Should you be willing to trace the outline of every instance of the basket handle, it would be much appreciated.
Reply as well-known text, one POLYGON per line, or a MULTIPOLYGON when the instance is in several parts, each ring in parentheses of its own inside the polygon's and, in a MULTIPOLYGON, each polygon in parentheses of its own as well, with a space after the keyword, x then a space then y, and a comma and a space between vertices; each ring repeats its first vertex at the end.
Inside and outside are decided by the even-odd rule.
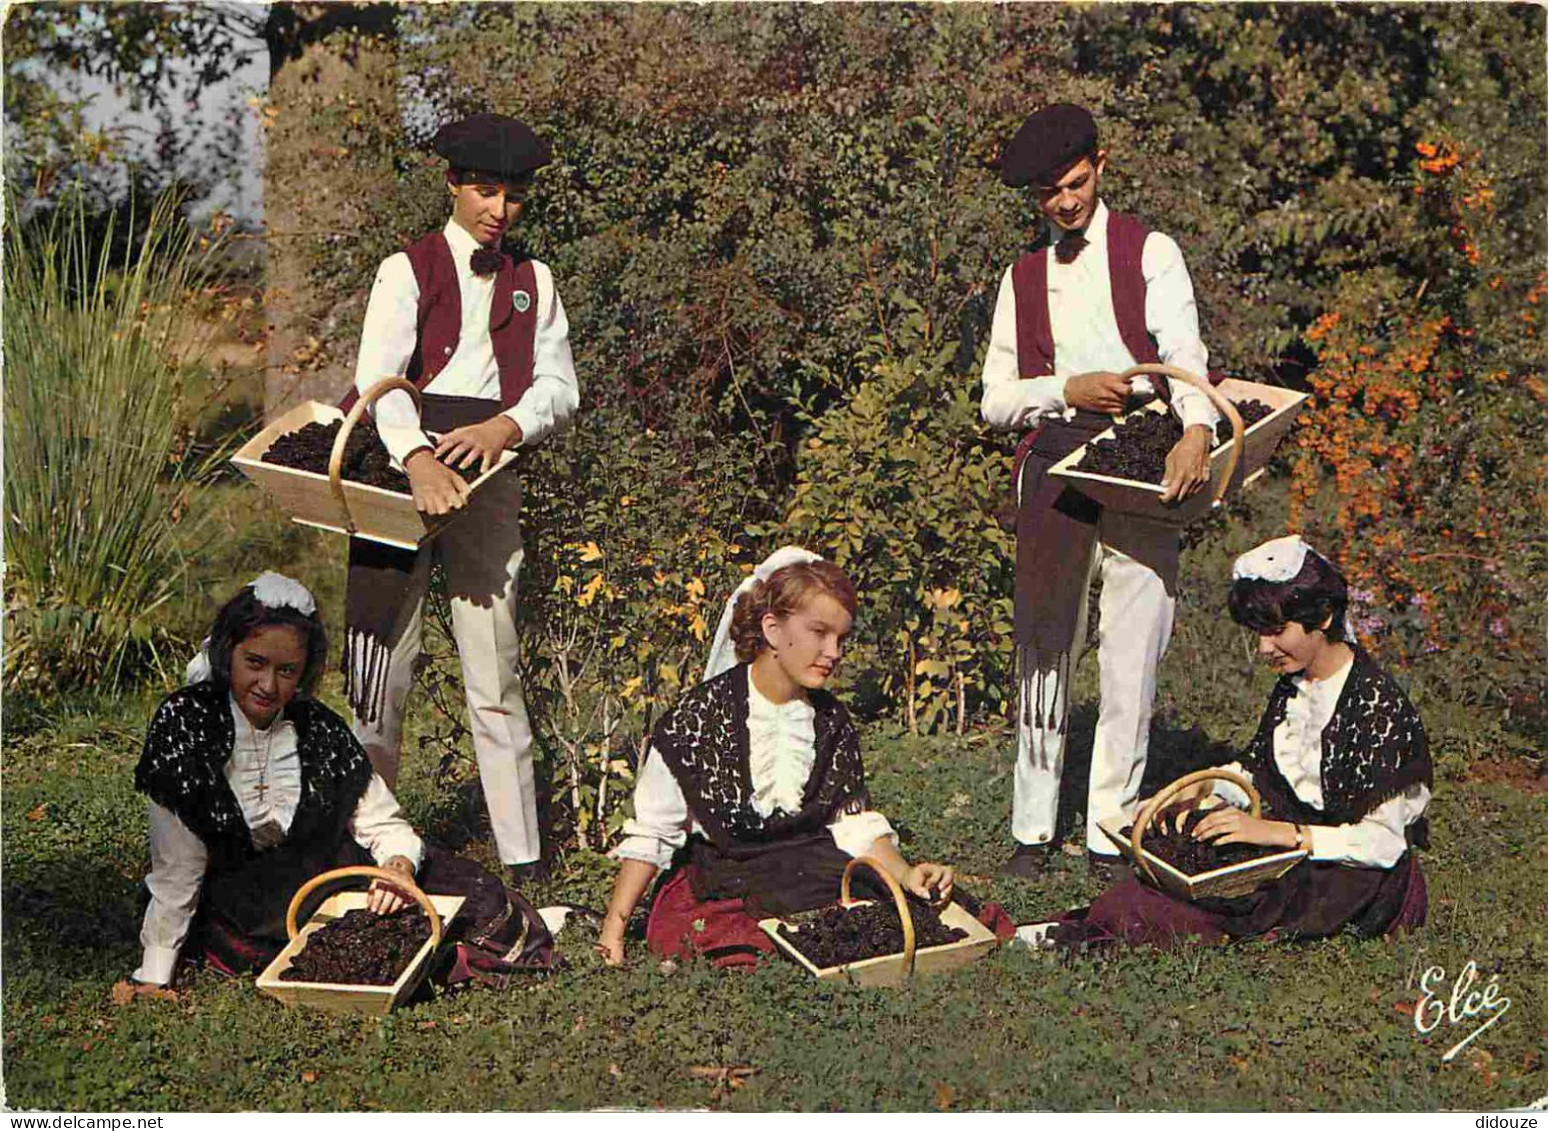
POLYGON ((386 393, 397 390, 407 391, 414 401, 417 410, 421 405, 420 392, 412 383, 400 377, 386 377, 376 383, 365 393, 359 397, 344 420, 333 445, 328 467, 328 476, 332 492, 344 515, 347 532, 353 535, 357 528, 350 513, 341 477, 343 459, 349 435, 369 406, 386 393))
POLYGON ((869 856, 858 856, 849 861, 842 875, 840 901, 843 906, 850 907, 854 902, 851 897, 851 874, 858 865, 865 865, 881 877, 893 896, 900 918, 904 939, 904 966, 906 976, 913 976, 916 942, 912 919, 903 890, 895 878, 884 869, 877 860, 869 856))
POLYGON ((386 881, 405 892, 418 902, 430 920, 432 950, 438 947, 442 938, 442 920, 430 898, 410 879, 397 872, 375 866, 357 865, 330 870, 314 877, 299 888, 290 902, 286 916, 286 928, 289 939, 294 940, 299 933, 297 919, 299 911, 306 897, 319 887, 339 879, 361 876, 386 881))
POLYGON ((1233 434, 1224 475, 1212 501, 1212 506, 1219 506, 1233 480, 1244 451, 1244 423, 1236 407, 1206 379, 1175 366, 1156 363, 1135 365, 1120 376, 1126 379, 1138 375, 1160 375, 1189 384, 1203 392, 1232 426, 1233 434))
POLYGON ((1251 816, 1258 817, 1262 811, 1259 794, 1248 779, 1234 772, 1219 768, 1206 768, 1183 776, 1161 790, 1142 807, 1135 821, 1132 843, 1136 863, 1154 883, 1157 879, 1153 869, 1142 853, 1142 839, 1155 817, 1172 797, 1189 786, 1205 780, 1223 780, 1239 786, 1248 794, 1251 816))

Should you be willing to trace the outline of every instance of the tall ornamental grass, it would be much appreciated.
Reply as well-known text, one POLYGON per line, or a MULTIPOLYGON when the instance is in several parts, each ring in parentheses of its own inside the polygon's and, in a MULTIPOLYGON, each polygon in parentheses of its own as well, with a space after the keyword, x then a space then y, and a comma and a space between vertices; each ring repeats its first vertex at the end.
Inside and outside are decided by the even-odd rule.
POLYGON ((210 464, 189 456, 191 431, 184 379, 207 345, 189 300, 212 277, 212 247, 182 223, 174 200, 165 196, 152 205, 142 233, 134 220, 93 224, 87 203, 77 193, 40 222, 8 225, 4 240, 4 477, 6 592, 4 681, 6 690, 46 701, 57 692, 117 684, 140 671, 162 674, 177 642, 158 614, 182 586, 184 568, 173 530, 186 516, 192 488, 210 464))

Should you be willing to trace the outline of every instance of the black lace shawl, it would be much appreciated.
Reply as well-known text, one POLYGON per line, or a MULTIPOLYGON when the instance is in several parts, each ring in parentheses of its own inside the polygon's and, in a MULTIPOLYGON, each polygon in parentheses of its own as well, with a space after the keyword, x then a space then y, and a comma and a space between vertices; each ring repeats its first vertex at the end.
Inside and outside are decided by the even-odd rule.
POLYGON ((1284 817, 1308 823, 1340 825, 1357 822, 1377 806, 1419 782, 1433 788, 1433 773, 1425 731, 1419 716, 1401 689, 1362 649, 1356 648, 1352 667, 1331 718, 1322 734, 1321 778, 1324 805, 1319 812, 1294 795, 1275 763, 1273 733, 1285 717, 1288 701, 1298 693, 1293 677, 1282 676, 1273 690, 1257 731, 1241 757, 1270 810, 1284 817))
POLYGON ((652 731, 651 746, 663 759, 683 793, 690 810, 715 845, 725 851, 737 843, 767 843, 822 829, 844 813, 858 813, 869 807, 857 731, 846 709, 833 695, 817 689, 808 693, 814 710, 815 761, 804 789, 800 813, 761 816, 752 804, 748 718, 748 665, 742 664, 689 690, 652 731))
MULTIPOLYGON (((183 687, 165 698, 152 720, 135 774, 135 788, 177 815, 206 845, 214 861, 231 865, 258 855, 240 806, 223 772, 235 746, 235 729, 227 690, 207 681, 183 687)), ((371 779, 373 766, 343 719, 315 700, 297 698, 288 705, 283 716, 295 726, 301 767, 301 796, 286 840, 297 841, 337 827, 352 814, 371 779)))

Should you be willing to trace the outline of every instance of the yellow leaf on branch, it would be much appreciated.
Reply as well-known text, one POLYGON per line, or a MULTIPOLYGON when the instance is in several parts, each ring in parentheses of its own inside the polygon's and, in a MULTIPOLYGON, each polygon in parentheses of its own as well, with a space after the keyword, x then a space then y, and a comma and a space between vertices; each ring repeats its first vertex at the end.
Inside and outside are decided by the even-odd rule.
POLYGON ((587 607, 592 604, 602 589, 604 583, 602 574, 594 574, 591 579, 576 597, 576 604, 581 607, 587 607))

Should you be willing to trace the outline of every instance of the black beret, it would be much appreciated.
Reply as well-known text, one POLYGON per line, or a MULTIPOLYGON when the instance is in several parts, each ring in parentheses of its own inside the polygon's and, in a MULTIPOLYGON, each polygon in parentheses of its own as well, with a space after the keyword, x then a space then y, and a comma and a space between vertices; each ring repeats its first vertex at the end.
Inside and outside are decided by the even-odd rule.
POLYGON ((550 147, 523 122, 503 115, 479 113, 442 127, 432 140, 432 148, 455 168, 490 172, 513 179, 519 179, 548 164, 551 158, 550 147))
POLYGON ((1001 164, 1001 177, 1004 184, 1011 187, 1051 184, 1065 167, 1096 151, 1098 143, 1097 125, 1089 111, 1077 104, 1057 103, 1038 110, 1026 119, 1005 149, 1001 164))

